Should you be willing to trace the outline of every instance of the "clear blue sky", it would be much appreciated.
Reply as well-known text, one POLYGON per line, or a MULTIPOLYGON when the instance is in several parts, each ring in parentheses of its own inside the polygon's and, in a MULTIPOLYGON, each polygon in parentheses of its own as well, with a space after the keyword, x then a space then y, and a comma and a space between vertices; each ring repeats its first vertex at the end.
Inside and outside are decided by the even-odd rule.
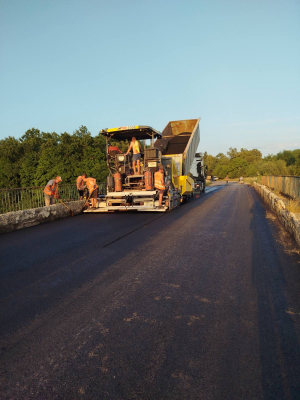
POLYGON ((10 136, 19 137, 33 127, 45 132, 71 133, 84 124, 93 135, 97 135, 102 128, 130 125, 149 125, 161 131, 170 120, 201 117, 200 127, 201 133, 200 151, 206 151, 214 155, 231 147, 257 148, 265 155, 287 149, 300 148, 300 0, 90 0, 0 0, 0 70, 0 139, 10 136))

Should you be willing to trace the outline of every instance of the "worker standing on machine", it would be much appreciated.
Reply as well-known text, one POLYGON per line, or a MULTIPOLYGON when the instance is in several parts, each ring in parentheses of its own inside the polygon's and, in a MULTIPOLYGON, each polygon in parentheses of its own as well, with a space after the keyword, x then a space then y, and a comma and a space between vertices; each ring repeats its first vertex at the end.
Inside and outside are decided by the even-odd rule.
POLYGON ((132 148, 133 154, 133 160, 132 164, 134 173, 134 175, 136 175, 136 171, 135 166, 137 162, 137 175, 140 175, 140 168, 141 152, 142 150, 140 144, 136 139, 135 137, 132 137, 132 140, 128 149, 125 155, 128 155, 129 152, 132 148))
POLYGON ((91 177, 87 177, 89 178, 84 178, 83 181, 86 185, 89 191, 89 199, 91 199, 91 208, 96 209, 97 203, 98 190, 98 186, 96 183, 96 179, 91 177))
POLYGON ((59 176, 58 175, 55 179, 49 180, 47 184, 44 189, 45 203, 46 206, 51 206, 49 205, 55 204, 55 202, 54 198, 58 199, 59 198, 58 191, 58 183, 62 181, 61 177, 59 176))
POLYGON ((84 181, 83 180, 88 176, 85 173, 83 174, 77 178, 76 183, 77 188, 80 198, 80 200, 83 200, 84 185, 84 181))
POLYGON ((161 165, 159 165, 159 171, 156 171, 154 175, 154 185, 157 190, 159 190, 159 204, 158 208, 163 208, 162 203, 163 195, 165 190, 164 171, 164 167, 161 165))

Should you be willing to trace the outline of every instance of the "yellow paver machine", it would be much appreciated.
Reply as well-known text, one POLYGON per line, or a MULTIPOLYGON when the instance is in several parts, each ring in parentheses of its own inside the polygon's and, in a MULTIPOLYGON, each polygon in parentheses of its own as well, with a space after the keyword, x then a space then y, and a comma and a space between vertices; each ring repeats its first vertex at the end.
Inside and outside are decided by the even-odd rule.
POLYGON ((102 212, 130 210, 163 212, 167 210, 171 210, 190 198, 196 192, 200 193, 205 191, 205 170, 201 153, 196 153, 200 141, 199 118, 169 122, 162 133, 149 126, 128 126, 102 130, 101 133, 106 137, 107 145, 107 164, 110 172, 107 178, 107 189, 106 194, 99 197, 96 209, 89 209, 84 212, 102 212), (140 164, 140 173, 135 175, 132 166, 132 155, 109 150, 109 140, 126 141, 131 141, 133 136, 139 141, 151 140, 150 147, 144 146, 140 164), (164 169, 166 189, 163 198, 162 207, 158 207, 159 201, 159 193, 154 184, 154 174, 158 169, 159 165, 163 165, 164 169))

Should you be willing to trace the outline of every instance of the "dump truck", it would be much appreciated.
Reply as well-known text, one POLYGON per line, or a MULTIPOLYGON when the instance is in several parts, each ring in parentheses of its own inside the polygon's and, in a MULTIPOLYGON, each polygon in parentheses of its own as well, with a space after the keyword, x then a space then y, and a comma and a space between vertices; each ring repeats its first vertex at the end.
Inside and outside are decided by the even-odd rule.
POLYGON ((162 133, 162 138, 157 139, 154 145, 162 154, 162 164, 164 165, 169 181, 171 178, 174 188, 179 190, 181 197, 181 202, 187 201, 195 193, 195 178, 191 172, 197 149, 200 142, 200 130, 199 128, 200 118, 196 119, 191 119, 176 121, 170 121, 164 129, 162 133), (171 167, 172 163, 174 163, 176 167, 175 171, 171 167))
POLYGON ((103 212, 128 210, 162 212, 178 207, 181 203, 191 198, 197 189, 197 181, 200 181, 199 174, 204 172, 204 168, 198 168, 199 172, 192 171, 197 149, 200 142, 199 118, 187 120, 170 121, 162 133, 149 126, 127 126, 100 130, 102 135, 106 138, 106 158, 109 171, 106 194, 98 197, 96 209, 88 209, 84 212, 103 212), (133 136, 139 141, 144 141, 144 147, 140 167, 139 175, 132 168, 132 154, 109 151, 110 141, 130 141, 133 136), (161 164, 164 168, 166 189, 163 198, 162 206, 159 208, 159 192, 154 185, 154 174, 161 164), (145 145, 147 138, 151 141, 150 147, 145 145))

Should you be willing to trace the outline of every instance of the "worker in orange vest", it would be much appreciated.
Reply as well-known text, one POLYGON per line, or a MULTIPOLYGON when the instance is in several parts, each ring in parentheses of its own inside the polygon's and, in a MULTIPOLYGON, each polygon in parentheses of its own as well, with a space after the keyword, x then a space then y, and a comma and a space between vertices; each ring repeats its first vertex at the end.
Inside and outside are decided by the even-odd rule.
POLYGON ((161 164, 159 167, 159 171, 156 171, 154 175, 154 184, 155 188, 159 191, 159 208, 163 208, 162 203, 163 196, 165 189, 164 172, 164 168, 161 164))
POLYGON ((45 203, 46 206, 51 206, 49 205, 55 204, 55 202, 54 198, 58 199, 59 198, 58 191, 58 183, 62 181, 61 177, 59 176, 58 175, 55 179, 49 180, 47 184, 44 189, 45 203))
POLYGON ((117 154, 117 153, 121 154, 122 152, 117 146, 113 146, 110 144, 108 144, 108 154, 113 155, 117 154))
POLYGON ((83 181, 86 185, 88 190, 89 190, 89 197, 91 200, 91 204, 92 202, 91 208, 96 209, 97 203, 98 190, 98 186, 96 182, 96 179, 91 177, 87 177, 89 178, 84 178, 83 181))

